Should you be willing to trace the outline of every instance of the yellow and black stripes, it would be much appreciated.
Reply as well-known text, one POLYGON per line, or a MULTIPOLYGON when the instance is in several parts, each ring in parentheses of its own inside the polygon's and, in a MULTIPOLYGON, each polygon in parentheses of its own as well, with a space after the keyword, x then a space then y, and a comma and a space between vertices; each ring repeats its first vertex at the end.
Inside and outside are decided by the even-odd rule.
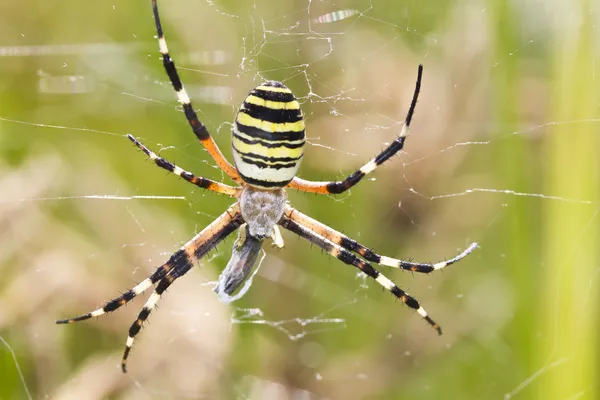
POLYGON ((361 256, 366 260, 382 265, 420 273, 429 273, 446 267, 459 261, 471 253, 474 249, 478 247, 477 243, 473 243, 466 249, 456 256, 448 260, 435 263, 421 263, 401 260, 377 254, 370 249, 364 246, 353 239, 348 237, 326 225, 302 213, 286 204, 285 216, 317 234, 334 243, 361 256))
POLYGON ((403 126, 398 138, 394 141, 378 155, 342 181, 326 182, 316 182, 304 180, 296 177, 291 181, 288 187, 307 192, 323 194, 337 194, 342 193, 354 186, 365 177, 390 158, 402 150, 414 113, 420 91, 423 69, 422 65, 419 65, 417 79, 412 101, 403 126))
POLYGON ((158 156, 130 134, 126 136, 151 159, 155 162, 156 165, 168 171, 201 188, 235 197, 239 194, 240 188, 233 187, 219 182, 216 182, 206 178, 198 177, 163 158, 158 156))
POLYGON ((130 328, 122 363, 123 372, 126 372, 126 360, 130 352, 135 337, 162 294, 172 282, 186 273, 192 268, 194 264, 226 237, 237 229, 243 223, 238 203, 236 203, 171 256, 167 262, 156 270, 152 275, 133 288, 116 298, 107 302, 102 308, 77 317, 56 321, 57 324, 73 323, 102 315, 117 309, 131 300, 149 288, 154 284, 158 283, 155 289, 149 298, 135 321, 130 328))
POLYGON ((124 373, 127 368, 127 361, 136 338, 163 294, 178 278, 186 274, 195 264, 219 243, 243 224, 248 227, 247 234, 251 236, 236 242, 230 261, 220 280, 224 293, 230 295, 248 278, 263 241, 270 236, 278 247, 284 246, 278 224, 302 237, 343 262, 357 268, 414 310, 441 335, 441 330, 415 298, 410 296, 372 266, 370 262, 417 272, 426 273, 441 269, 464 258, 477 247, 475 243, 450 260, 433 264, 408 262, 380 255, 354 240, 287 206, 285 186, 312 193, 329 194, 342 193, 355 185, 379 166, 402 150, 414 112, 420 89, 423 69, 420 65, 413 98, 403 127, 398 138, 378 155, 344 180, 337 182, 313 182, 295 178, 303 155, 305 140, 305 123, 299 102, 284 84, 274 81, 267 81, 253 89, 243 102, 236 116, 232 130, 232 148, 235 167, 226 160, 204 124, 199 120, 170 55, 163 32, 156 0, 151 0, 160 51, 165 70, 194 134, 222 170, 240 186, 234 187, 195 175, 160 157, 131 135, 126 136, 158 166, 201 188, 239 198, 236 203, 172 255, 166 263, 137 285, 93 311, 73 318, 55 321, 59 324, 74 323, 115 311, 149 289, 153 290, 129 329, 121 364, 124 373))
POLYGON ((190 98, 185 89, 177 71, 175 64, 170 56, 166 41, 163 32, 156 0, 152 0, 153 15, 157 32, 160 54, 161 52, 164 68, 175 91, 178 99, 182 106, 187 120, 194 133, 223 171, 235 181, 239 182, 240 179, 235 168, 226 160, 212 138, 205 125, 199 119, 193 108, 190 98))
POLYGON ((232 132, 232 147, 235 165, 241 177, 247 184, 266 189, 274 189, 283 187, 291 181, 297 172, 303 153, 303 148, 305 141, 305 125, 300 105, 289 88, 279 82, 273 81, 268 81, 253 89, 242 104, 236 117, 232 132))
POLYGON ((285 214, 280 223, 280 225, 321 248, 329 254, 335 257, 345 263, 356 267, 373 279, 383 287, 389 291, 409 307, 415 310, 431 326, 436 330, 438 334, 442 333, 440 326, 431 319, 423 307, 422 308, 417 300, 409 295, 377 270, 370 264, 350 252, 339 245, 321 236, 290 219, 285 214))

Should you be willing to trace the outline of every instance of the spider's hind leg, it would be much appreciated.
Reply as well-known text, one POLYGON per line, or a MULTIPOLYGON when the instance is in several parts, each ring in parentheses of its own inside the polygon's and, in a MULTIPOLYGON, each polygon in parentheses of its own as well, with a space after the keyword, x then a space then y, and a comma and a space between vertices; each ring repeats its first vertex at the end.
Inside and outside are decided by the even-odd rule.
POLYGON ((177 71, 175 64, 170 55, 162 27, 158 9, 157 0, 152 0, 152 7, 160 53, 162 54, 163 65, 179 101, 183 107, 185 116, 193 132, 221 169, 236 182, 240 182, 241 179, 235 167, 228 162, 223 155, 204 124, 199 119, 193 107, 189 96, 186 91, 177 71))
POLYGON ((419 64, 416 83, 411 103, 403 126, 397 138, 379 154, 347 177, 342 181, 319 182, 309 181, 296 177, 289 183, 287 187, 311 193, 326 194, 339 194, 348 190, 357 184, 367 175, 375 171, 378 167, 403 149, 404 145, 416 106, 421 86, 423 70, 423 66, 419 64))

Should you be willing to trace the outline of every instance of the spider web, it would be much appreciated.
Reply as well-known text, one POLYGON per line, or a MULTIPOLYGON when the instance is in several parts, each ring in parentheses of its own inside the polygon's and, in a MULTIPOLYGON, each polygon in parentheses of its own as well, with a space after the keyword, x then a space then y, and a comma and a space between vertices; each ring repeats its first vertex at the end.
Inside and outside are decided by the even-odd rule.
POLYGON ((370 1, 228 2, 179 0, 159 3, 169 46, 196 109, 229 159, 229 132, 234 114, 248 90, 266 79, 280 80, 293 89, 302 104, 307 123, 308 143, 300 177, 313 180, 342 179, 390 143, 401 129, 414 86, 418 63, 425 66, 423 85, 406 148, 349 193, 330 198, 290 192, 291 205, 388 256, 433 261, 450 258, 476 240, 482 248, 445 272, 423 277, 381 267, 383 273, 417 298, 446 332, 439 339, 421 319, 369 279, 286 232, 284 250, 269 249, 246 296, 229 306, 219 302, 212 290, 231 253, 231 237, 168 291, 135 343, 126 377, 117 370, 127 329, 144 302, 135 299, 128 308, 93 321, 56 328, 52 320, 86 312, 142 280, 193 235, 222 213, 232 200, 199 190, 154 168, 123 136, 130 132, 160 155, 201 176, 228 181, 190 134, 159 61, 149 7, 145 2, 49 3, 43 7, 21 3, 4 7, 0 127, 1 248, 0 339, 3 353, 1 398, 286 398, 414 398, 593 399, 597 397, 597 350, 598 250, 598 166, 593 151, 600 122, 597 71, 597 4, 575 1, 568 7, 531 0, 504 5, 484 1, 462 2, 370 1))

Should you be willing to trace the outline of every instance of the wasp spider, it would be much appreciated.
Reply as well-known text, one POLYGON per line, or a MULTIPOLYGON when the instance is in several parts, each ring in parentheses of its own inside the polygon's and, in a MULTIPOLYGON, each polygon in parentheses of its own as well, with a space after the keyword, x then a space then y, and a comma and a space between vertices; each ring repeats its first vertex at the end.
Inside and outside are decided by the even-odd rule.
POLYGON ((402 150, 416 105, 421 83, 423 68, 419 66, 415 90, 404 125, 398 137, 378 155, 342 181, 322 182, 306 181, 295 176, 303 156, 305 140, 305 124, 300 106, 290 89, 280 82, 267 81, 253 89, 241 105, 232 129, 232 147, 234 166, 225 159, 203 123, 198 118, 169 53, 161 25, 156 0, 152 0, 153 12, 163 64, 194 134, 219 166, 239 186, 232 186, 194 175, 157 155, 130 134, 126 136, 158 166, 201 188, 234 197, 237 201, 214 221, 171 256, 168 261, 146 279, 120 296, 105 303, 102 308, 77 317, 57 321, 58 324, 74 323, 114 311, 154 285, 154 290, 130 328, 121 365, 126 373, 126 362, 136 336, 163 293, 175 280, 188 272, 194 264, 230 234, 239 228, 239 235, 234 245, 232 257, 215 290, 227 294, 233 293, 250 274, 263 241, 269 237, 279 246, 283 245, 278 225, 300 236, 345 263, 354 266, 370 277, 419 314, 423 319, 441 335, 441 330, 415 298, 409 295, 377 270, 370 263, 423 273, 439 270, 464 258, 478 246, 475 242, 460 254, 446 261, 431 264, 405 261, 380 255, 354 240, 294 209, 287 203, 286 188, 320 194, 338 194, 347 191, 388 159, 402 150))

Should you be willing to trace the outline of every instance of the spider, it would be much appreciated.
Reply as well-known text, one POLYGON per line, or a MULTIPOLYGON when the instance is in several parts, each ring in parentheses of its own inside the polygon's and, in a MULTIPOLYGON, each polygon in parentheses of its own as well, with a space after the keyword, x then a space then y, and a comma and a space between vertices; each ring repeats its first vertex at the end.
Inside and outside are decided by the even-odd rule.
POLYGON ((280 248, 283 244, 278 225, 300 236, 345 263, 359 269, 419 314, 438 334, 442 333, 440 326, 431 318, 419 302, 374 268, 370 263, 422 273, 440 270, 463 259, 478 246, 473 242, 466 250, 449 260, 436 263, 421 263, 400 260, 380 255, 352 239, 291 207, 288 203, 286 193, 287 188, 318 194, 338 194, 347 191, 382 164, 402 150, 414 112, 421 85, 423 67, 419 64, 415 90, 403 127, 398 137, 378 155, 342 181, 318 182, 303 180, 296 176, 303 154, 305 139, 305 125, 300 105, 289 88, 280 82, 266 81, 252 90, 241 105, 232 128, 232 149, 234 166, 226 160, 203 123, 199 120, 170 55, 163 32, 156 0, 152 0, 153 15, 163 64, 192 131, 217 164, 238 186, 232 186, 194 175, 159 156, 131 135, 126 136, 158 166, 201 188, 233 197, 238 200, 215 220, 172 255, 168 260, 146 279, 96 310, 73 318, 55 321, 59 324, 73 323, 115 311, 154 285, 154 290, 147 300, 134 323, 130 327, 121 364, 122 371, 127 372, 126 363, 136 336, 163 293, 174 281, 187 273, 194 264, 239 227, 239 235, 233 246, 232 257, 215 291, 231 294, 249 275, 263 241, 270 237, 280 248))

